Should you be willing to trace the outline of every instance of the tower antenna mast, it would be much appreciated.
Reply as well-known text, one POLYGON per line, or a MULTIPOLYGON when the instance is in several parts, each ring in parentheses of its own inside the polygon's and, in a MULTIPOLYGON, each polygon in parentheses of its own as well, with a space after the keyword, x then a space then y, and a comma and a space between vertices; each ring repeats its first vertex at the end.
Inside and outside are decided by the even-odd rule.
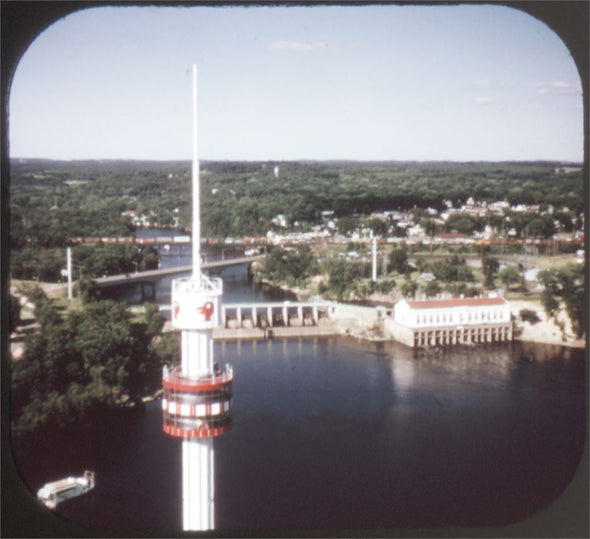
POLYGON ((192 177, 193 209, 193 274, 189 277, 182 277, 172 281, 172 326, 181 332, 181 364, 177 367, 169 368, 164 365, 162 382, 163 429, 165 433, 182 440, 182 476, 183 530, 211 530, 215 527, 214 514, 215 503, 214 490, 214 455, 213 438, 229 431, 232 423, 232 394, 233 370, 228 364, 223 371, 213 360, 213 329, 219 325, 221 308, 222 278, 212 278, 201 273, 200 232, 200 194, 197 137, 197 67, 193 65, 193 173, 192 177))
POLYGON ((192 89, 193 111, 193 127, 192 131, 193 143, 192 176, 192 218, 193 240, 192 247, 193 269, 193 279, 197 287, 200 287, 201 273, 201 252, 200 243, 201 233, 200 210, 200 168, 198 154, 198 76, 197 64, 192 65, 192 89))

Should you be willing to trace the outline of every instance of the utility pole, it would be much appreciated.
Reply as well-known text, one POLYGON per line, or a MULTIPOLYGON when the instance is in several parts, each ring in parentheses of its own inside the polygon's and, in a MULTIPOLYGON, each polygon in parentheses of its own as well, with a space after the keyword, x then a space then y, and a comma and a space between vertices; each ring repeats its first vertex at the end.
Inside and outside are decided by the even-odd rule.
POLYGON ((72 256, 71 247, 67 247, 67 267, 68 289, 67 287, 68 293, 68 301, 72 301, 73 297, 72 276, 72 256))

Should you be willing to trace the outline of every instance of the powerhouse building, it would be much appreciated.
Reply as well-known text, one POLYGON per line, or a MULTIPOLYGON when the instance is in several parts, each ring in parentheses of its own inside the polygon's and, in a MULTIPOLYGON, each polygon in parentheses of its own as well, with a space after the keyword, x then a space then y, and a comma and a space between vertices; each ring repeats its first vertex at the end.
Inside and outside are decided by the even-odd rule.
POLYGON ((423 300, 402 300, 395 305, 392 318, 385 321, 386 331, 396 340, 412 347, 425 347, 429 346, 509 341, 513 339, 513 330, 509 305, 503 297, 481 297, 479 298, 466 298, 423 300))

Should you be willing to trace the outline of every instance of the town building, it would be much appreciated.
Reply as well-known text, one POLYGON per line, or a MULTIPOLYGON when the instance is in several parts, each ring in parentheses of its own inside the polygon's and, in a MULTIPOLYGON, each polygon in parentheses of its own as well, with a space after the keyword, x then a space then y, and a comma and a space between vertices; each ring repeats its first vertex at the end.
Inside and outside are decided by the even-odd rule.
POLYGON ((401 300, 394 307, 393 316, 385 320, 385 331, 396 340, 411 347, 419 347, 508 341, 512 340, 513 331, 509 304, 501 297, 483 297, 479 298, 465 298, 422 300, 401 300))

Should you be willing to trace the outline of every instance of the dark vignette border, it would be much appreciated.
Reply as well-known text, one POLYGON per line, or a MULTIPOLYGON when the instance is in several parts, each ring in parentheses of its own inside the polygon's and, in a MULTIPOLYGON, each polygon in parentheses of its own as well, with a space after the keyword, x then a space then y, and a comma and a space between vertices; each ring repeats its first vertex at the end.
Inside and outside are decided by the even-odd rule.
MULTIPOLYGON (((218 5, 222 6, 275 5, 363 5, 364 2, 328 1, 271 2, 219 1, 199 2, 151 1, 27 1, 9 0, 0 3, 1 41, 1 142, 1 205, 0 216, 2 285, 0 292, 2 313, 1 354, 2 453, 1 500, 1 537, 127 537, 138 536, 137 530, 96 530, 79 527, 43 509, 23 485, 13 460, 10 443, 9 397, 10 371, 6 326, 8 303, 5 299, 8 294, 7 268, 9 171, 8 102, 12 77, 20 59, 34 39, 50 25, 69 14, 82 9, 117 5, 132 6, 158 5, 163 6, 218 5)), ((585 450, 576 475, 565 491, 552 505, 525 521, 504 527, 491 528, 389 529, 322 531, 315 532, 292 530, 288 536, 339 537, 590 537, 588 431, 585 450)), ((586 0, 532 0, 510 1, 504 0, 491 2, 521 10, 544 22, 558 34, 568 48, 578 68, 584 95, 584 188, 586 223, 585 238, 588 243, 588 206, 589 202, 588 161, 588 95, 590 2, 586 0)), ((370 4, 425 5, 490 3, 472 0, 465 2, 438 1, 366 2, 370 4)), ((261 536, 260 532, 235 531, 211 532, 210 536, 261 536)), ((176 537, 174 533, 148 530, 141 533, 141 537, 176 537)), ((588 350, 586 350, 586 416, 588 419, 588 350)), ((285 535, 284 531, 279 532, 267 531, 264 536, 285 535)), ((588 289, 584 301, 588 307, 588 289)), ((588 336, 588 319, 585 332, 588 336)))

